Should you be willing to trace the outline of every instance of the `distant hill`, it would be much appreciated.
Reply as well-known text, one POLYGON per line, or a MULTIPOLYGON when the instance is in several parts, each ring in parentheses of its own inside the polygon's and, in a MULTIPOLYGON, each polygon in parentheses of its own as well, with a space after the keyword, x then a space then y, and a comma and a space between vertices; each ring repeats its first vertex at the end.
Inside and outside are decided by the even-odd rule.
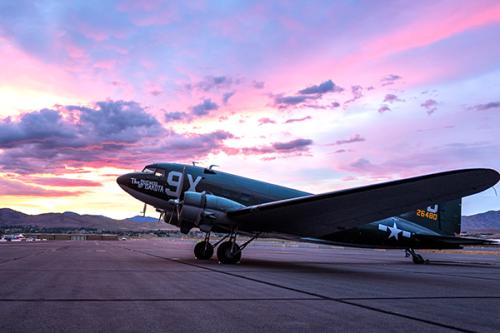
POLYGON ((481 213, 469 216, 462 216, 462 231, 465 232, 490 231, 500 231, 500 211, 487 211, 489 212, 481 213))
MULTIPOLYGON (((90 228, 107 231, 137 231, 160 230, 178 230, 178 228, 163 222, 158 223, 158 218, 137 216, 128 219, 118 220, 99 215, 81 215, 73 212, 57 213, 49 213, 37 215, 30 215, 6 208, 0 209, 0 227, 5 226, 29 226, 43 228, 90 228)), ((490 211, 484 213, 468 216, 462 216, 462 231, 470 233, 473 232, 489 232, 500 231, 500 211, 490 211)))
POLYGON ((134 222, 145 223, 156 223, 158 222, 158 218, 151 217, 147 216, 136 215, 136 216, 129 218, 126 219, 126 220, 134 222))
POLYGON ((0 227, 5 226, 29 226, 41 228, 89 228, 106 231, 137 231, 160 230, 177 230, 176 227, 163 222, 158 223, 158 219, 154 219, 154 222, 144 223, 139 223, 132 220, 117 220, 99 215, 81 215, 73 212, 57 213, 50 213, 35 215, 30 215, 6 208, 0 209, 0 227))

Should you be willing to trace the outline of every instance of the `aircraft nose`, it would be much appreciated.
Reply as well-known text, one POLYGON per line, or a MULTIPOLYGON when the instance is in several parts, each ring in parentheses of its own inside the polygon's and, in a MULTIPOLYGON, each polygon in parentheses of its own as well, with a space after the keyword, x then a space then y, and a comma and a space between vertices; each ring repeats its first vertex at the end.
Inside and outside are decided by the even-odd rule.
POLYGON ((116 180, 117 184, 121 187, 123 188, 128 186, 130 183, 130 174, 126 174, 119 176, 116 180))

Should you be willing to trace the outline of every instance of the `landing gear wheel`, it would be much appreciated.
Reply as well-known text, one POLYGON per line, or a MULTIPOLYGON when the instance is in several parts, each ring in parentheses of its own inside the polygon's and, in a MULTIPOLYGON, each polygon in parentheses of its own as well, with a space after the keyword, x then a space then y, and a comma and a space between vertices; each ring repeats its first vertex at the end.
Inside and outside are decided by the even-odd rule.
POLYGON ((413 263, 416 264, 421 264, 425 263, 425 261, 421 255, 419 254, 415 254, 414 256, 413 254, 412 260, 413 258, 413 263))
POLYGON ((194 253, 196 258, 200 260, 207 260, 211 258, 214 252, 214 248, 213 247, 209 242, 205 241, 201 241, 196 244, 196 245, 194 249, 194 253))
POLYGON ((220 263, 225 264, 235 264, 239 262, 241 258, 241 250, 238 244, 228 241, 226 241, 219 245, 217 249, 217 256, 220 263))

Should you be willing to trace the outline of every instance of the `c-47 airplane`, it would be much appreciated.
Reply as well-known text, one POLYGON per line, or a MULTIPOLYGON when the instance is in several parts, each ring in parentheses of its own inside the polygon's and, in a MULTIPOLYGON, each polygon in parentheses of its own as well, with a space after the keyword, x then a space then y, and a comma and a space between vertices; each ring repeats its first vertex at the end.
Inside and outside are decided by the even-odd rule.
POLYGON ((450 171, 355 188, 318 194, 314 194, 234 175, 209 168, 171 163, 155 163, 147 166, 140 172, 126 174, 117 178, 118 185, 133 197, 156 208, 165 222, 178 226, 183 234, 195 227, 206 233, 205 239, 196 244, 194 251, 195 257, 202 260, 211 259, 216 245, 219 263, 232 264, 240 262, 242 250, 254 239, 266 237, 356 247, 405 249, 412 257, 415 264, 427 262, 414 249, 452 249, 467 245, 492 244, 486 240, 459 237, 461 220, 461 198, 484 190, 496 184, 500 178, 498 171, 487 169, 469 169, 450 171), (223 233, 224 237, 215 244, 210 243, 210 232, 223 233), (239 234, 251 237, 244 243, 238 246, 236 239, 239 234))

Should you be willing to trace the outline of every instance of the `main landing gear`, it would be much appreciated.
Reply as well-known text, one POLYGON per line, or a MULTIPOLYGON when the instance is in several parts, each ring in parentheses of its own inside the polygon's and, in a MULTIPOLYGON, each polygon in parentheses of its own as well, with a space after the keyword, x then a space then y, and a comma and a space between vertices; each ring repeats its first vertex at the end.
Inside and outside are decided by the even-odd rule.
POLYGON ((252 241, 257 238, 258 234, 254 236, 240 246, 236 242, 236 232, 232 231, 231 233, 225 236, 213 245, 209 241, 210 236, 210 232, 208 232, 204 240, 197 243, 194 249, 194 253, 196 258, 200 260, 207 260, 212 257, 214 252, 214 248, 218 246, 217 251, 217 257, 220 263, 225 264, 236 264, 240 262, 242 250, 252 241), (229 236, 229 240, 225 241, 228 238, 229 236))
POLYGON ((430 260, 426 260, 419 254, 417 254, 413 248, 409 248, 405 250, 405 253, 406 257, 412 256, 413 263, 416 264, 422 264, 430 262, 428 261, 430 260))

